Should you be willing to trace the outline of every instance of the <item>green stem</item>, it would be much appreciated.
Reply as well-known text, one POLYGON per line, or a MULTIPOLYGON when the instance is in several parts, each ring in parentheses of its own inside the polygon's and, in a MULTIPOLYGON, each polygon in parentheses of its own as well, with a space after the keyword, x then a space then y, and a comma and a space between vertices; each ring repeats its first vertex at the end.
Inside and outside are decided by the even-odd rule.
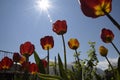
POLYGON ((105 57, 109 64, 113 72, 114 72, 114 69, 111 64, 106 55, 105 57))
POLYGON ((48 47, 47 52, 48 53, 47 60, 48 61, 47 68, 47 74, 49 74, 49 49, 48 47))
POLYGON ((57 67, 56 56, 55 57, 55 65, 54 72, 56 76, 57 74, 57 67))
POLYGON ((67 65, 66 54, 66 50, 64 37, 62 34, 63 45, 64 51, 64 60, 65 66, 65 70, 67 70, 67 65))
POLYGON ((80 66, 81 66, 79 61, 80 61, 78 54, 77 49, 75 49, 76 57, 77 57, 77 61, 79 65, 80 66))
POLYGON ((109 14, 104 10, 103 11, 106 15, 116 27, 120 30, 120 24, 109 14))
POLYGON ((113 76, 114 80, 117 80, 115 78, 115 74, 114 69, 107 57, 106 55, 105 57, 109 64, 112 70, 113 74, 113 76))
MULTIPOLYGON (((27 67, 24 72, 23 80, 24 79, 25 80, 29 80, 29 76, 28 69, 27 67)), ((26 54, 25 56, 26 58, 26 64, 28 67, 29 59, 29 55, 26 54)))
POLYGON ((112 45, 115 49, 119 55, 120 57, 120 53, 116 46, 115 46, 113 42, 111 42, 112 45))

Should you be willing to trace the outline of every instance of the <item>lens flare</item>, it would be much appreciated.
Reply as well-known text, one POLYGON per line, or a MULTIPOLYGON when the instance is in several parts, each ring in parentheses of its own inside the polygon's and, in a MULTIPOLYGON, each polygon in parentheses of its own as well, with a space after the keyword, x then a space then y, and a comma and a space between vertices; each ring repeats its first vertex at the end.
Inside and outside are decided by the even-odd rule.
POLYGON ((37 0, 36 3, 37 8, 41 10, 45 10, 44 11, 48 10, 49 7, 50 9, 50 4, 49 0, 37 0))

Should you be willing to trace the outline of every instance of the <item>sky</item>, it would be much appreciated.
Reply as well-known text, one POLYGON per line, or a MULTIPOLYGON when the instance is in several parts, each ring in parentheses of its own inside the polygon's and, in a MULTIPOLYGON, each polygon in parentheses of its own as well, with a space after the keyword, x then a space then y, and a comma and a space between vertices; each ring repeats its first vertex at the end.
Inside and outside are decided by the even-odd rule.
MULTIPOLYGON (((112 30, 115 36, 113 43, 115 44, 119 51, 120 51, 120 32, 111 22, 106 16, 103 16, 95 19, 88 17, 85 16, 82 12, 80 8, 80 3, 79 5, 78 0, 47 0, 50 2, 50 6, 46 11, 39 8, 38 7, 36 3, 37 0, 0 0, 0 50, 8 51, 13 52, 17 52, 21 51, 19 49, 20 45, 28 41, 35 45, 35 49, 38 54, 39 54, 40 58, 42 58, 46 57, 47 53, 47 51, 43 50, 40 44, 40 39, 45 36, 50 35, 48 36, 53 36, 54 40, 54 45, 53 49, 50 50, 50 59, 54 61, 54 57, 58 55, 58 53, 59 53, 63 61, 63 50, 62 37, 58 35, 52 31, 52 23, 53 23, 58 20, 66 20, 67 22, 68 30, 67 28, 67 33, 64 35, 65 39, 66 47, 67 51, 67 62, 70 63, 74 61, 74 56, 73 58, 74 51, 69 48, 67 43, 70 38, 76 38, 78 39, 80 43, 80 47, 78 49, 78 53, 79 51, 81 52, 79 57, 84 60, 88 58, 87 53, 87 52, 90 48, 89 44, 88 43, 89 41, 96 42, 95 49, 96 47, 96 53, 99 61, 104 62, 105 58, 100 56, 99 52, 98 51, 99 46, 103 45, 104 46, 109 49, 108 58, 111 59, 116 60, 119 56, 111 44, 107 44, 103 43, 100 37, 100 33, 102 29, 102 28, 106 28, 112 30)), ((120 22, 120 0, 113 0, 112 3, 112 10, 110 14, 119 24, 120 22)), ((34 62, 34 59, 33 54, 30 58, 30 62, 34 62)))

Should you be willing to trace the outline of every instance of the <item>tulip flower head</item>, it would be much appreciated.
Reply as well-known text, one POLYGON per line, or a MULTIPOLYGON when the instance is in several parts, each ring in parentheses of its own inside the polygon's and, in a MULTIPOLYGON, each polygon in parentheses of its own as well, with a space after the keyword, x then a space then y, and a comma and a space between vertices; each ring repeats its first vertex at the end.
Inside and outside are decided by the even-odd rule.
POLYGON ((24 71, 28 71, 30 66, 30 62, 23 62, 22 65, 22 70, 24 71))
POLYGON ((73 38, 71 38, 68 42, 69 47, 74 50, 76 50, 79 46, 79 41, 77 39, 73 38))
POLYGON ((12 59, 8 58, 10 57, 5 56, 1 61, 1 63, 2 69, 7 70, 5 69, 10 69, 12 67, 13 63, 12 59))
POLYGON ((108 49, 103 46, 100 46, 99 48, 99 52, 101 56, 106 57, 108 53, 108 49))
POLYGON ((52 36, 46 36, 40 39, 40 43, 43 49, 46 50, 53 48, 54 44, 54 41, 52 36))
POLYGON ((47 61, 43 59, 42 61, 44 68, 46 68, 48 63, 47 61))
POLYGON ((26 57, 25 56, 21 56, 19 62, 20 64, 24 64, 22 63, 26 62, 26 57))
POLYGON ((62 20, 58 20, 54 23, 53 24, 53 30, 56 34, 61 35, 65 34, 67 31, 67 24, 65 20, 60 21, 62 20))
POLYGON ((101 38, 103 42, 107 43, 111 43, 113 41, 114 37, 114 35, 112 31, 108 29, 104 28, 103 28, 101 32, 101 38))
POLYGON ((37 64, 33 63, 29 65, 29 72, 32 74, 36 74, 39 70, 37 64))
POLYGON ((0 60, 0 70, 2 70, 2 65, 0 60))
POLYGON ((15 62, 19 62, 21 57, 19 53, 14 53, 13 56, 13 61, 15 62))
POLYGON ((106 13, 110 13, 112 8, 112 0, 79 0, 81 4, 81 9, 84 14, 89 17, 96 18, 100 16, 104 16, 106 13))
POLYGON ((27 41, 29 42, 25 42, 25 43, 20 45, 20 51, 21 55, 27 56, 31 56, 33 53, 35 49, 34 45, 32 44, 30 43, 32 42, 27 41))

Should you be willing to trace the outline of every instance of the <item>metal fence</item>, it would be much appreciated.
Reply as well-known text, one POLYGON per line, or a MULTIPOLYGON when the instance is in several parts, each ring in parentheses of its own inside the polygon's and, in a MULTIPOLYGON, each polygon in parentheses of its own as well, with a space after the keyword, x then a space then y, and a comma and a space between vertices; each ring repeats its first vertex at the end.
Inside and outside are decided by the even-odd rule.
POLYGON ((5 50, 0 50, 0 60, 4 58, 6 56, 12 59, 13 55, 14 52, 4 51, 5 50))

